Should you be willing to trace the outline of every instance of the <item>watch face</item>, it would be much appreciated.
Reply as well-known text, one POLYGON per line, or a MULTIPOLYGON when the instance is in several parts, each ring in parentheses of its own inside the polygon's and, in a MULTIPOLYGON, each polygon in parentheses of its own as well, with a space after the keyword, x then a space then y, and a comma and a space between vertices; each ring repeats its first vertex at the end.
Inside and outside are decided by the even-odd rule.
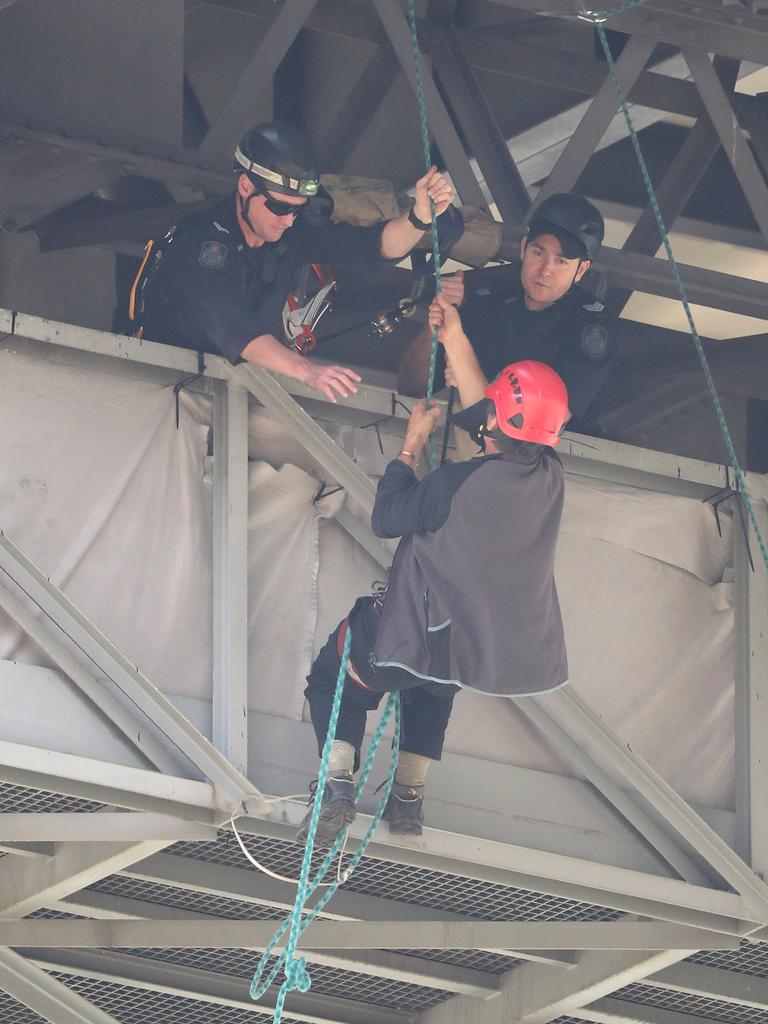
POLYGON ((224 265, 227 255, 227 247, 220 242, 216 241, 205 241, 202 246, 199 254, 198 261, 200 266, 207 269, 217 269, 224 265))

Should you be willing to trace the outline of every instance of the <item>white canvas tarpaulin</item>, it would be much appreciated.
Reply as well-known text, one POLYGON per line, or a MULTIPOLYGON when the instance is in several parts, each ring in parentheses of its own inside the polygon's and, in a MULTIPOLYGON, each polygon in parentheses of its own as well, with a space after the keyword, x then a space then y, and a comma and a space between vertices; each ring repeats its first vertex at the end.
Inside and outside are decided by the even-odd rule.
MULTIPOLYGON (((207 443, 210 401, 182 394, 178 430, 171 388, 2 351, 0 355, 0 526, 152 680, 172 695, 211 699, 211 493, 207 443)), ((721 510, 722 537, 718 533, 712 508, 700 501, 569 475, 557 566, 573 686, 685 797, 704 806, 731 808, 733 796, 733 615, 730 577, 731 519, 721 510)), ((344 495, 317 497, 321 483, 298 446, 258 409, 251 414, 249 543, 250 705, 253 710, 299 720, 306 715, 302 689, 311 658, 338 620, 383 571, 331 518, 344 495)), ((457 698, 446 749, 493 761, 568 774, 572 773, 508 701, 465 692, 457 698)), ((399 442, 383 433, 383 456, 374 431, 326 425, 366 472, 380 473, 399 442)), ((36 661, 36 655, 4 619, 0 623, 0 658, 36 661)), ((523 598, 510 572, 510 601, 523 598)))

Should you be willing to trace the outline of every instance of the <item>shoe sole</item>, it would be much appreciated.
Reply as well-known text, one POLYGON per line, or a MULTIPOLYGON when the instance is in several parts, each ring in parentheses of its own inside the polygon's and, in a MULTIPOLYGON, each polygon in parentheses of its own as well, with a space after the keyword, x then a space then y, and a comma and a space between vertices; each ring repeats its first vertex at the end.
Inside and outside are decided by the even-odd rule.
POLYGON ((406 822, 388 822, 389 830, 391 834, 407 836, 421 836, 423 833, 423 827, 420 823, 406 822))
MULTIPOLYGON (((341 831, 353 823, 356 817, 356 809, 352 805, 346 804, 339 807, 328 806, 321 811, 315 835, 315 845, 322 846, 331 846, 341 831)), ((297 834, 296 839, 298 843, 305 844, 307 837, 307 829, 301 828, 297 834)))

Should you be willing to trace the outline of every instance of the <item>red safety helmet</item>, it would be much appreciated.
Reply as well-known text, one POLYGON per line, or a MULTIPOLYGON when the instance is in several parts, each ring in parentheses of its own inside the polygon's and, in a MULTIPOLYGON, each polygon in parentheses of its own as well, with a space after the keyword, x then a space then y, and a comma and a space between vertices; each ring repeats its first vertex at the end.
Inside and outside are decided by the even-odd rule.
POLYGON ((549 365, 533 360, 526 360, 507 365, 487 387, 484 395, 493 402, 499 427, 504 434, 518 440, 553 446, 559 443, 560 433, 569 415, 567 390, 561 378, 549 365))

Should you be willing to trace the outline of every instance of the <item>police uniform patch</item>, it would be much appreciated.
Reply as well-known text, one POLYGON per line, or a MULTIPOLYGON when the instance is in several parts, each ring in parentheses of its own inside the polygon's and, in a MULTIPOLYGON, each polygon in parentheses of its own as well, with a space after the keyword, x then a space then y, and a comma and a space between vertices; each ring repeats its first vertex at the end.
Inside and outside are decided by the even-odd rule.
POLYGON ((206 269, 217 269, 223 266, 227 256, 227 247, 220 242, 216 241, 205 241, 201 247, 198 259, 199 265, 206 269))
POLYGON ((580 347, 583 354, 591 361, 599 361, 605 358, 608 350, 608 333, 606 327, 601 324, 589 324, 584 327, 581 334, 580 347))
POLYGON ((605 308, 604 304, 598 300, 594 300, 592 303, 586 304, 581 307, 588 312, 594 312, 598 313, 603 311, 605 308))

